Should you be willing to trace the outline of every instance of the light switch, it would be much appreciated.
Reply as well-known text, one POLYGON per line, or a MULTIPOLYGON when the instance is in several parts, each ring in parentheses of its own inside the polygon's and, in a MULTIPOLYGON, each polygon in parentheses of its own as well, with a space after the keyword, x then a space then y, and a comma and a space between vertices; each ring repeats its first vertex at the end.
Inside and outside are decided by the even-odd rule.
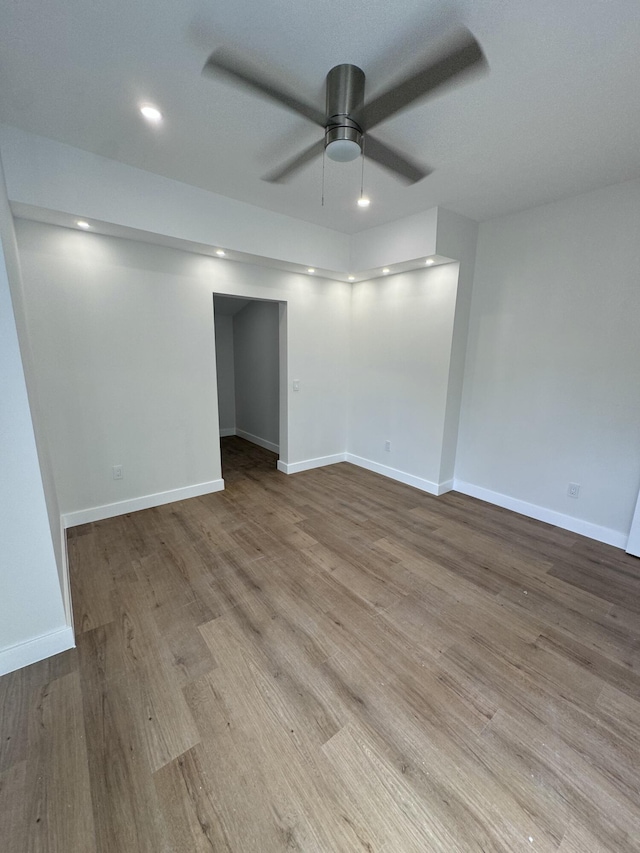
POLYGON ((295 392, 299 392, 300 388, 300 381, 298 380, 294 380, 293 383, 293 391, 295 392))

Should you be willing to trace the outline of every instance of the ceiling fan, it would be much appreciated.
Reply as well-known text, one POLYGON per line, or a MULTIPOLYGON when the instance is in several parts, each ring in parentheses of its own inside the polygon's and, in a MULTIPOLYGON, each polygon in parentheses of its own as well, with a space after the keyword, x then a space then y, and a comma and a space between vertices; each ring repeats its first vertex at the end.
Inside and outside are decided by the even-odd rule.
POLYGON ((365 73, 353 64, 336 65, 326 76, 326 108, 324 113, 314 105, 307 103, 272 80, 262 69, 255 68, 232 52, 222 48, 212 53, 205 64, 203 74, 224 75, 271 99, 324 128, 324 137, 264 177, 264 181, 282 182, 324 150, 329 158, 342 162, 350 161, 366 152, 366 156, 392 172, 400 179, 408 183, 415 183, 432 172, 369 134, 370 130, 393 115, 448 83, 459 82, 463 76, 486 68, 486 61, 479 44, 469 31, 460 28, 437 54, 427 55, 418 68, 365 104, 365 73))

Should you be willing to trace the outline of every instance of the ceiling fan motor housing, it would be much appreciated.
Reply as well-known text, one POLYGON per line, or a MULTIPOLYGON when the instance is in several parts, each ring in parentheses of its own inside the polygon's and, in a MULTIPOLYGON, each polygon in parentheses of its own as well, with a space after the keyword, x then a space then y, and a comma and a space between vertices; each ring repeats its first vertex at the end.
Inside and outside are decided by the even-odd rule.
POLYGON ((346 161, 354 159, 362 152, 362 129, 350 116, 364 103, 365 74, 359 67, 349 64, 341 64, 331 69, 326 78, 326 109, 327 123, 325 131, 325 150, 332 159, 346 161))

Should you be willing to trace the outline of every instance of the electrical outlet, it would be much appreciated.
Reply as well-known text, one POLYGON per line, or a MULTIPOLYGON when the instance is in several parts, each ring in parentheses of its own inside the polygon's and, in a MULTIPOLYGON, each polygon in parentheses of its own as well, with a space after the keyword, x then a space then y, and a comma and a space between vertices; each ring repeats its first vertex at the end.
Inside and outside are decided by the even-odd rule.
POLYGON ((112 467, 113 479, 118 480, 123 479, 123 465, 115 465, 112 467))
POLYGON ((390 452, 391 450, 391 442, 388 440, 386 440, 384 444, 384 447, 385 451, 390 452))
POLYGON ((577 499, 579 496, 580 489, 580 485, 575 483, 570 483, 568 486, 568 490, 567 492, 568 496, 577 499))

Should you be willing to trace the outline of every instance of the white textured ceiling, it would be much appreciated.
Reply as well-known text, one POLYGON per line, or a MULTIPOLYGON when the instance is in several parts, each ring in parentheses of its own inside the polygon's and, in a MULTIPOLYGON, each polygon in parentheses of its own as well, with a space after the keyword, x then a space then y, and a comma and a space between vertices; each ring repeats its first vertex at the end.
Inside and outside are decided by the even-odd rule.
POLYGON ((640 6, 638 0, 471 0, 453 6, 413 0, 180 0, 0 0, 0 120, 132 165, 285 214, 351 233, 438 205, 477 219, 492 217, 640 175, 640 6), (373 202, 366 212, 354 207, 360 186, 360 164, 326 163, 325 207, 320 206, 322 163, 320 158, 283 185, 265 184, 259 176, 319 137, 320 129, 274 104, 227 83, 200 76, 202 67, 211 50, 224 44, 278 70, 282 79, 323 109, 324 76, 333 65, 344 62, 360 65, 367 75, 367 94, 373 94, 426 52, 434 39, 454 22, 463 22, 483 45, 491 73, 414 106, 376 128, 376 135, 436 170, 419 184, 407 188, 374 164, 365 164, 365 190, 373 202), (162 128, 146 126, 136 110, 140 100, 156 103, 167 116, 162 128))

